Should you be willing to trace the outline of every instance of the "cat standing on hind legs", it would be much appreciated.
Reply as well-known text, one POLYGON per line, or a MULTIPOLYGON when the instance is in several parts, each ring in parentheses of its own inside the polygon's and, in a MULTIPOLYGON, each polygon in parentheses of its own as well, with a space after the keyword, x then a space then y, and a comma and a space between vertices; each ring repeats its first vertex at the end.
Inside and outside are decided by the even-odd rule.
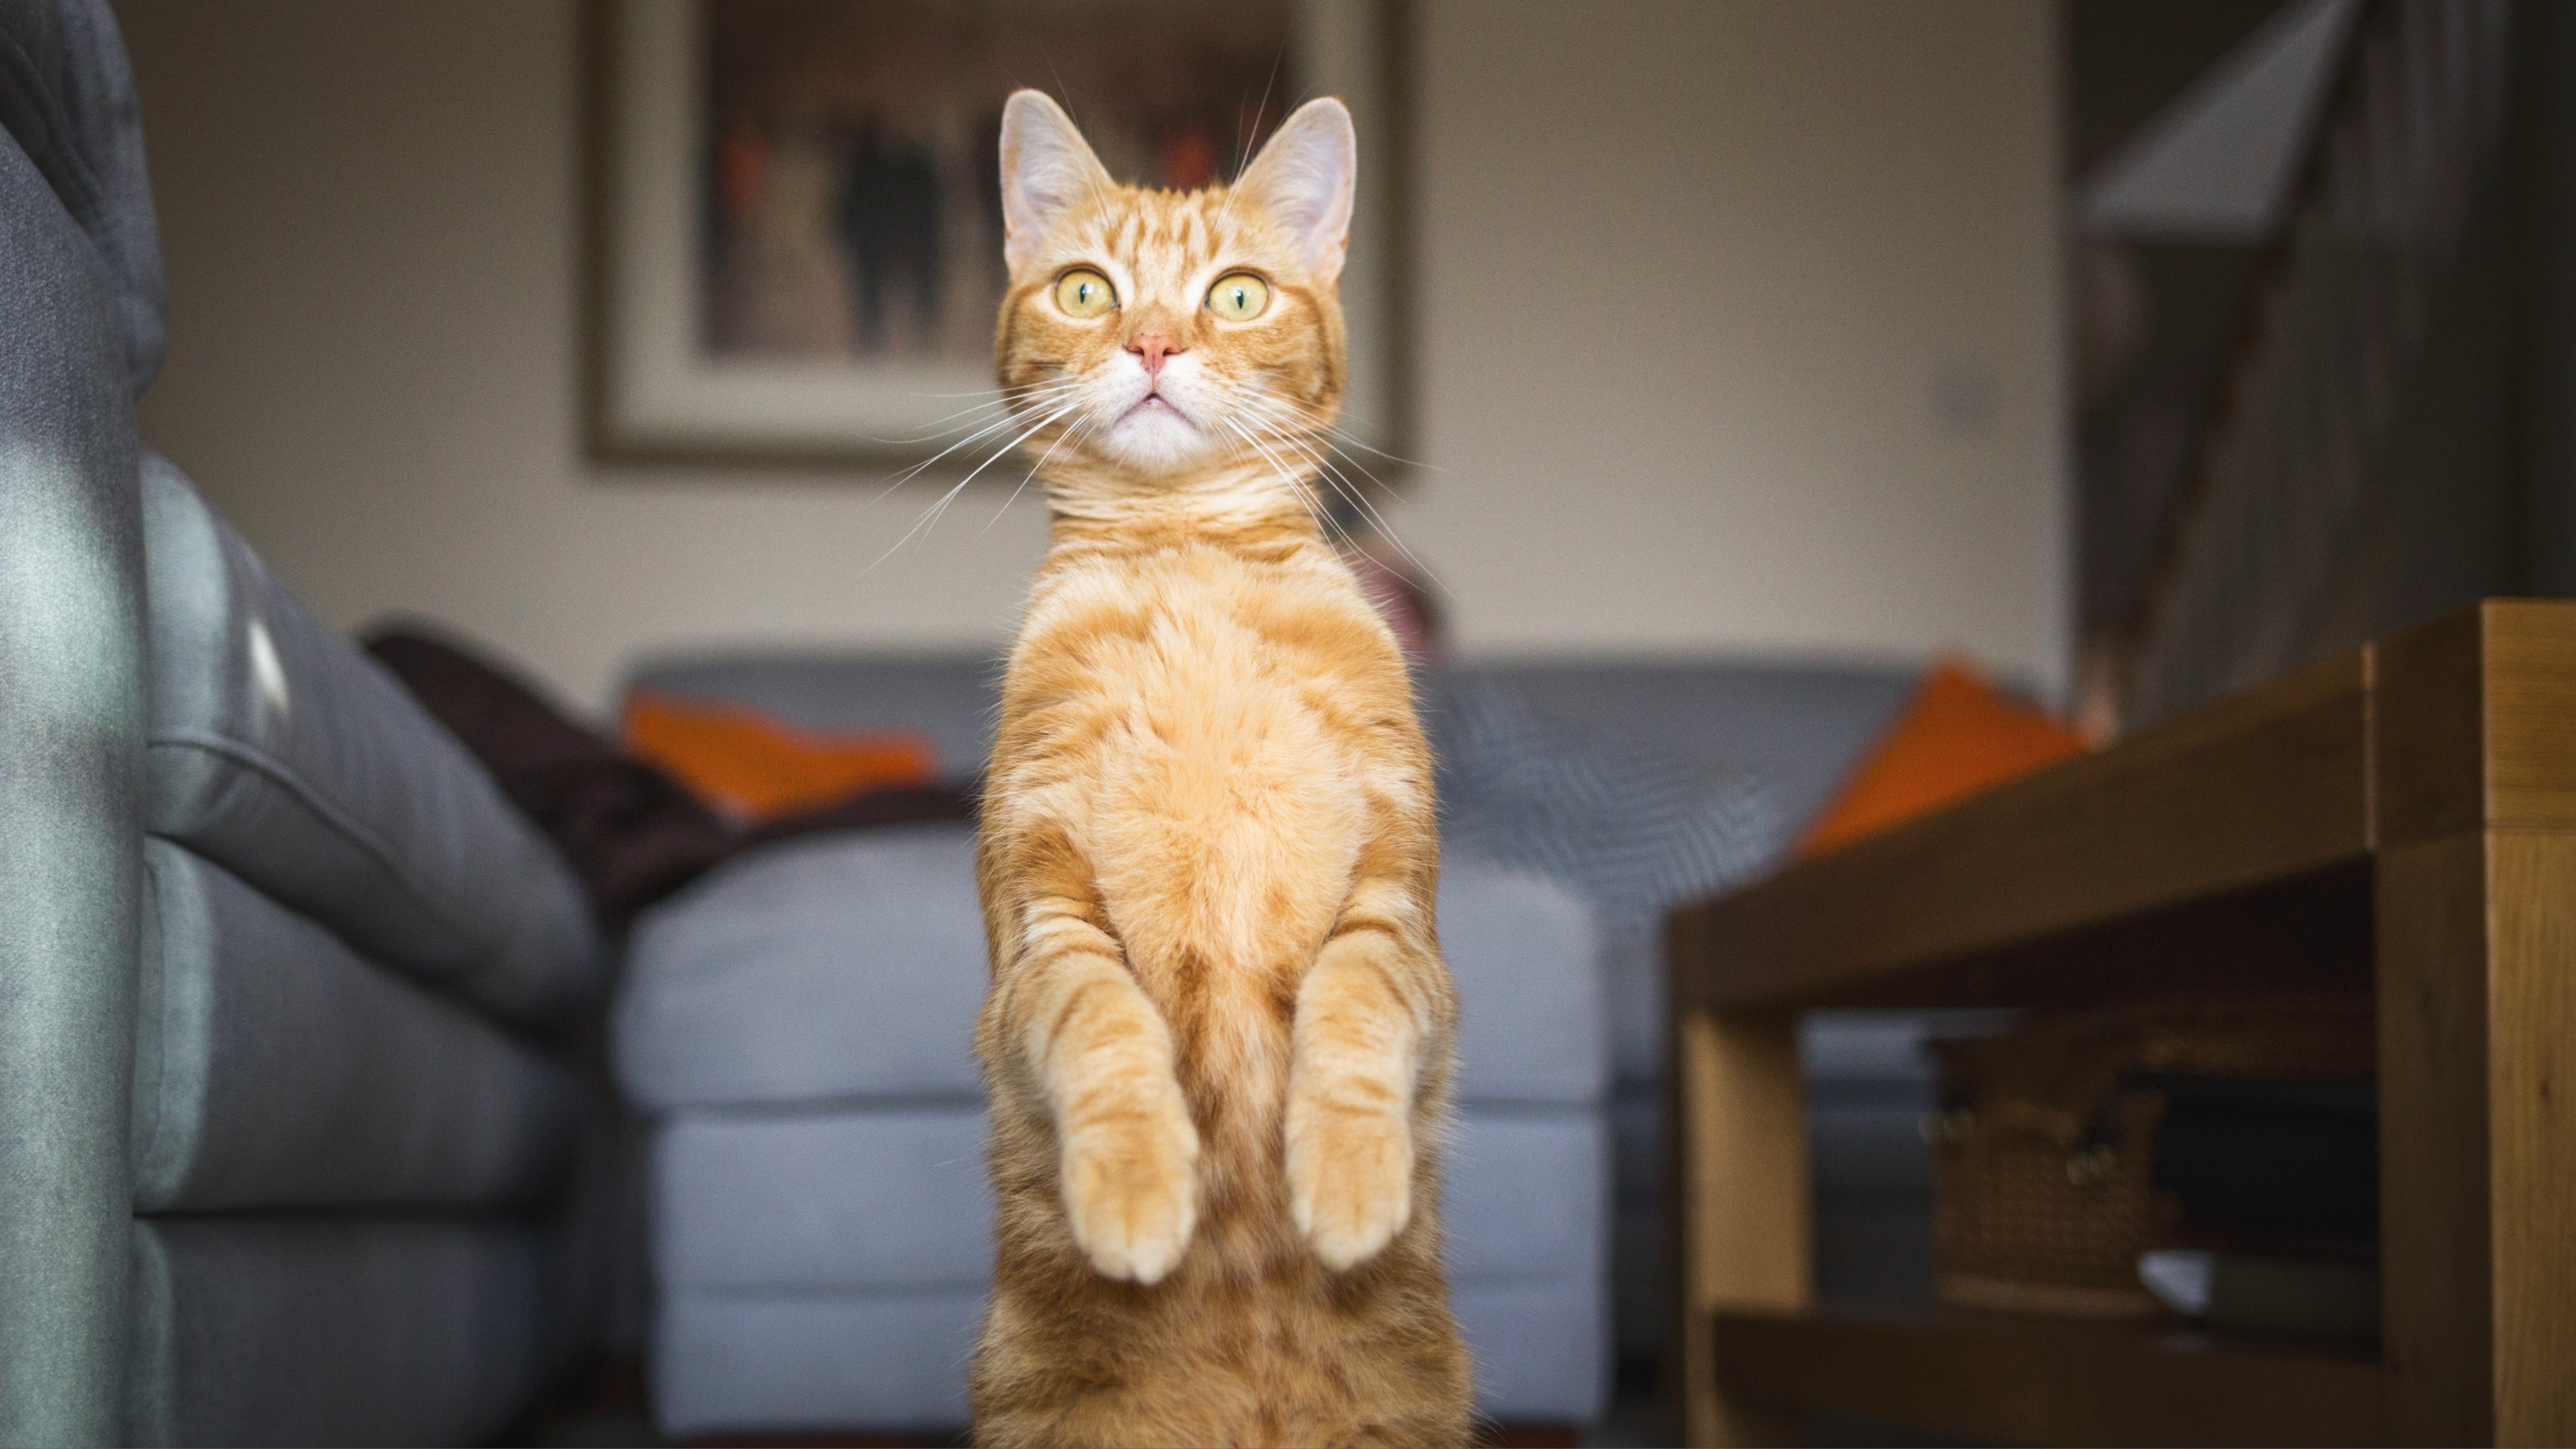
POLYGON ((984 1444, 1464 1444, 1469 1433, 1469 1361, 1449 1311, 1440 1252, 1438 1170, 1457 1011, 1433 922, 1438 855, 1431 768, 1396 641, 1323 536, 1313 507, 1344 385, 1344 331, 1335 293, 1352 208, 1355 144, 1347 111, 1329 99, 1298 109, 1233 186, 1179 194, 1118 186, 1054 102, 1022 90, 1005 110, 1001 164, 1010 282, 997 329, 997 371, 1047 491, 1052 536, 1007 670, 977 860, 993 977, 976 1038, 992 1101, 992 1166, 1000 1207, 994 1292, 970 1378, 976 1438, 984 1444))

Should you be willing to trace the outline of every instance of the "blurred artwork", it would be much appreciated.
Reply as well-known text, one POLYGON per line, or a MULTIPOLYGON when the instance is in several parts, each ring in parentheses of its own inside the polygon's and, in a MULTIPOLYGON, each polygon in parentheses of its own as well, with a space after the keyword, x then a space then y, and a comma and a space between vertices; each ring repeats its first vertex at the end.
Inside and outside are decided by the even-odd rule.
MULTIPOLYGON (((1038 87, 1065 104, 1119 180, 1179 190, 1230 179, 1293 108, 1318 94, 1341 96, 1360 125, 1359 196, 1339 292, 1348 330, 1350 373, 1343 427, 1373 449, 1404 451, 1401 248, 1405 191, 1394 15, 1387 0, 597 0, 590 8, 589 450, 610 463, 771 464, 879 477, 932 459, 979 423, 995 419, 991 341, 1005 281, 997 156, 1001 107, 1015 88, 1038 87)), ((956 457, 985 457, 982 439, 956 457)))
POLYGON ((1031 83, 1067 100, 1115 176, 1182 190, 1229 177, 1300 94, 1292 48, 1293 0, 1250 0, 1213 7, 1193 0, 707 0, 702 9, 705 227, 701 281, 702 348, 718 359, 816 358, 987 364, 1004 278, 996 164, 1000 108, 1011 89, 1031 83))

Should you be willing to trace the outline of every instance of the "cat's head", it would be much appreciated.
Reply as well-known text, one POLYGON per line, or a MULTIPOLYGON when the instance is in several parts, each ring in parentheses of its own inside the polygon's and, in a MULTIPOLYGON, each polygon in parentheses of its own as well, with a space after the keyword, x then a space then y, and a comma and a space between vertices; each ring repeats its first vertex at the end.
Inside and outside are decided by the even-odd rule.
POLYGON ((1303 448, 1337 417, 1344 388, 1344 334, 1335 287, 1345 259, 1355 177, 1355 139, 1348 111, 1335 99, 1311 101, 1288 118, 1234 184, 1181 194, 1119 185, 1110 177, 1064 111, 1040 92, 1021 89, 1006 104, 999 148, 1009 285, 995 340, 998 377, 1029 427, 1053 417, 1028 444, 1141 481, 1177 479, 1231 464, 1308 474, 1303 448))

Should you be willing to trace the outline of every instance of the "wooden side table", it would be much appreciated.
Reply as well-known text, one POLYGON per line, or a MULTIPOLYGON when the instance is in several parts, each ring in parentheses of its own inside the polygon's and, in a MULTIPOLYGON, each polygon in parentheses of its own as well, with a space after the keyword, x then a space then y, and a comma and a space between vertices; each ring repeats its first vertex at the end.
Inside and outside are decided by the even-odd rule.
POLYGON ((1669 923, 1684 1306, 1680 1346, 1686 1435, 1700 1445, 1795 1440, 1802 1410, 1818 1409, 1950 1435, 2041 1443, 2576 1443, 2576 604, 2496 600, 2344 656, 1671 916, 1669 923), (2378 1352, 2117 1323, 1948 1312, 1909 1318, 1826 1311, 1812 1305, 1809 1195, 1795 1023, 1803 1010, 1834 1007, 2058 1006, 2189 991, 2376 984, 2384 1328, 2378 1352))

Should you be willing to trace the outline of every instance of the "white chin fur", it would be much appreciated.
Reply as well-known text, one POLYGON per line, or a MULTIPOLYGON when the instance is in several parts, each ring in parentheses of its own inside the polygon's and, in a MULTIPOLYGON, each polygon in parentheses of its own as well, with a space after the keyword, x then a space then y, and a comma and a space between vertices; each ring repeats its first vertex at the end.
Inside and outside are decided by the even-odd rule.
POLYGON ((1124 463, 1147 470, 1162 471, 1195 462, 1217 451, 1208 433, 1172 407, 1145 405, 1134 408, 1099 434, 1099 450, 1124 463))
POLYGON ((1162 373, 1162 404, 1148 403, 1154 389, 1140 365, 1129 358, 1105 380, 1116 389, 1116 422, 1098 430, 1093 446, 1100 454, 1139 471, 1156 474, 1181 469, 1222 453, 1224 429, 1211 414, 1218 404, 1204 396, 1194 358, 1175 358, 1162 373))

